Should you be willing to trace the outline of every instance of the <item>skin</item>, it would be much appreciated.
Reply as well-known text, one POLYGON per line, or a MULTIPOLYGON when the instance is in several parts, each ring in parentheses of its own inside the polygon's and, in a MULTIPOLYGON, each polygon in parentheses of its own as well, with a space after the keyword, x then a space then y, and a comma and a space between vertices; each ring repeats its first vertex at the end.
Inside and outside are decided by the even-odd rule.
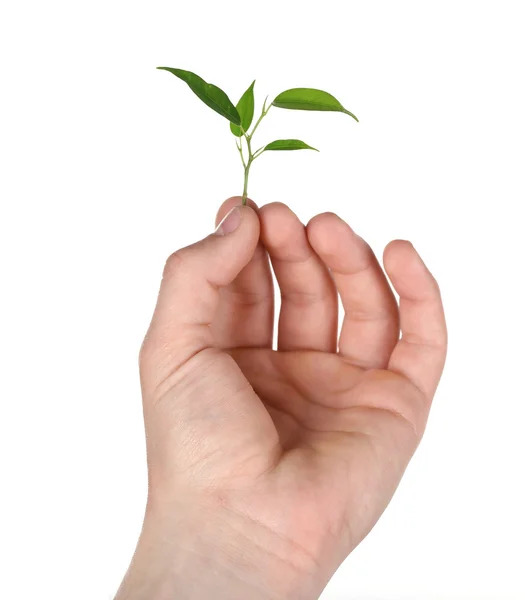
MULTIPOLYGON (((398 304, 385 274, 368 244, 334 213, 318 214, 305 227, 286 205, 274 202, 258 209, 253 201, 236 209, 241 221, 235 232, 212 235, 171 255, 166 263, 156 308, 139 356, 148 457, 149 491, 143 529, 131 564, 115 600, 170 599, 317 599, 338 566, 369 532, 387 506, 421 438, 446 357, 447 333, 439 286, 409 241, 395 240, 388 244, 383 255, 384 268, 400 299, 398 304), (277 349, 273 349, 274 294, 271 264, 281 292, 277 349), (338 295, 345 310, 342 329, 338 332, 338 295)), ((242 199, 234 196, 221 205, 216 224, 242 199)))

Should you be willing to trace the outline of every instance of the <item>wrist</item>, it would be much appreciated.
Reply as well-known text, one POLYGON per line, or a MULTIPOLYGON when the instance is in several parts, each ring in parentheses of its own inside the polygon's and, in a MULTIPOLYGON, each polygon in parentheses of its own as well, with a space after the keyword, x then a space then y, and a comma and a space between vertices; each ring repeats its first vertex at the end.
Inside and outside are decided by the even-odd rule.
POLYGON ((177 507, 172 504, 154 507, 149 503, 139 541, 131 564, 115 600, 209 600, 235 600, 239 599, 264 600, 315 600, 323 589, 315 587, 310 575, 315 572, 310 560, 305 558, 292 543, 280 538, 266 527, 223 509, 177 507))

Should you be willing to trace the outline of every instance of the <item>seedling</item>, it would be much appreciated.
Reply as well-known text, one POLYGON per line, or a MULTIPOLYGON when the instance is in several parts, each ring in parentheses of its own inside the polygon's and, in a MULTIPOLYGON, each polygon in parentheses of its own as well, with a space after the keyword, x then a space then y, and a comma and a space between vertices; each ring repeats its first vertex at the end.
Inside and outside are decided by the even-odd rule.
POLYGON ((268 96, 264 101, 261 113, 251 131, 249 131, 254 115, 254 80, 241 97, 235 107, 225 92, 218 87, 205 81, 197 75, 189 71, 166 67, 156 67, 159 69, 168 71, 188 84, 192 91, 207 105, 230 122, 230 129, 236 138, 236 145, 240 155, 244 170, 243 204, 246 204, 249 173, 252 163, 266 151, 276 151, 308 149, 319 151, 299 139, 282 139, 274 141, 253 151, 252 146, 253 135, 272 106, 284 109, 316 111, 325 111, 342 112, 352 117, 358 122, 357 117, 342 106, 340 102, 333 96, 325 91, 309 88, 292 88, 281 93, 266 107, 268 96), (245 140, 246 150, 244 154, 241 140, 245 140))

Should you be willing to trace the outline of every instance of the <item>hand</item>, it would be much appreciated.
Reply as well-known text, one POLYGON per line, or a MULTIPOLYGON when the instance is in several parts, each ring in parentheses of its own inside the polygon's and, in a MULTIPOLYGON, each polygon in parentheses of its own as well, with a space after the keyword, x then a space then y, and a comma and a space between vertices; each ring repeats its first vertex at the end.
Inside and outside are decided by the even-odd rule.
MULTIPOLYGON (((272 203, 258 210, 253 202, 235 209, 221 232, 174 253, 166 264, 156 309, 140 354, 149 475, 149 493, 144 526, 132 563, 118 594, 117 599, 316 599, 341 562, 369 532, 389 502, 421 437, 446 356, 447 335, 439 287, 409 241, 393 240, 384 251, 384 267, 400 299, 400 307, 370 247, 333 213, 318 214, 305 227, 285 204, 272 203), (273 286, 269 256, 282 294, 277 350, 273 350, 273 286), (337 291, 346 311, 337 347, 337 291)), ((219 220, 241 199, 232 197, 220 207, 219 220)))

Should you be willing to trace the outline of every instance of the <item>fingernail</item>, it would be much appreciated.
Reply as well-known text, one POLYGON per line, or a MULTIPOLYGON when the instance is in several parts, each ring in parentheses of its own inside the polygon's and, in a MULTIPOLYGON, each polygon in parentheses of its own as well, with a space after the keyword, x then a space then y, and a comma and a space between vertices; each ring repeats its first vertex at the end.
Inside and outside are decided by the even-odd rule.
POLYGON ((226 235, 236 230, 239 225, 241 221, 241 216, 239 206, 236 206, 229 211, 229 212, 222 220, 214 232, 217 235, 226 235))

